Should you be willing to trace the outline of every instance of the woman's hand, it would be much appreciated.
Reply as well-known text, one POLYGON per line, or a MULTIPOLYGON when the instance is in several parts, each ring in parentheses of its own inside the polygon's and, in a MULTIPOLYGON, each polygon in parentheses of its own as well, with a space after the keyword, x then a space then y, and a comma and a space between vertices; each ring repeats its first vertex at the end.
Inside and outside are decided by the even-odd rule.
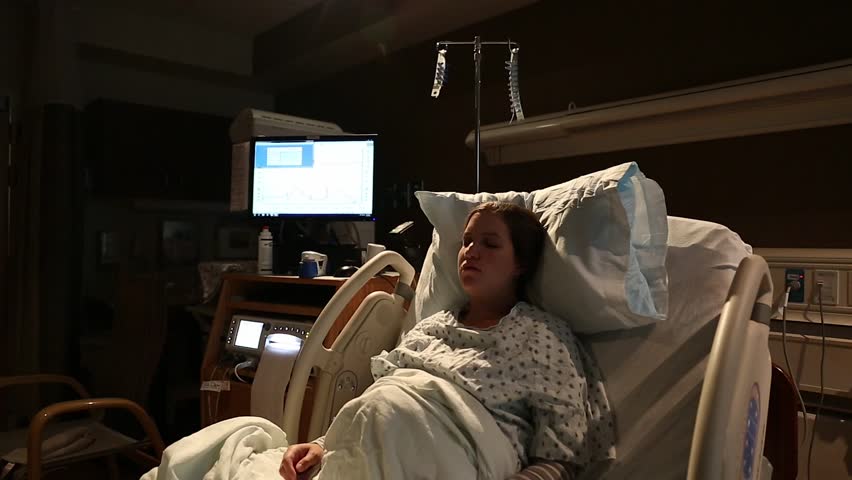
POLYGON ((320 462, 324 454, 323 448, 319 445, 315 443, 293 444, 286 450, 281 462, 279 470, 280 475, 286 480, 297 480, 297 475, 306 471, 320 462))

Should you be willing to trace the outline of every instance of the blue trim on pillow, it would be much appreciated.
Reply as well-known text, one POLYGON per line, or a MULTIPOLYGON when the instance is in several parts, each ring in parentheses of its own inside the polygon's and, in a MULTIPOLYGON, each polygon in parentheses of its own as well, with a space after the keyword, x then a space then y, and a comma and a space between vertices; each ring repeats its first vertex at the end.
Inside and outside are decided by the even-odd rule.
POLYGON ((617 183, 618 194, 625 212, 630 230, 629 260, 624 281, 625 296, 629 309, 635 314, 661 320, 666 317, 668 308, 667 273, 664 267, 666 254, 668 234, 666 221, 654 223, 654 219, 666 219, 665 201, 661 190, 656 183, 646 178, 635 162, 631 163, 617 183))

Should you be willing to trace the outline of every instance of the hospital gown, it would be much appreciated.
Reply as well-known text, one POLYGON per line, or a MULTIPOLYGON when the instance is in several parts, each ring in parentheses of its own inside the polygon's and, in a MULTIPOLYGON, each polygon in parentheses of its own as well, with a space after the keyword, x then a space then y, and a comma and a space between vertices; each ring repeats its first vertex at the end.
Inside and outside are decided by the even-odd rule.
POLYGON ((444 311, 424 319, 405 335, 397 348, 373 357, 371 366, 374 378, 392 374, 396 368, 420 369, 459 385, 480 401, 490 412, 517 452, 520 464, 526 465, 531 457, 569 463, 575 471, 582 471, 591 464, 615 458, 613 420, 599 372, 565 322, 527 303, 519 302, 495 326, 485 329, 467 327, 460 323, 458 312, 444 311))

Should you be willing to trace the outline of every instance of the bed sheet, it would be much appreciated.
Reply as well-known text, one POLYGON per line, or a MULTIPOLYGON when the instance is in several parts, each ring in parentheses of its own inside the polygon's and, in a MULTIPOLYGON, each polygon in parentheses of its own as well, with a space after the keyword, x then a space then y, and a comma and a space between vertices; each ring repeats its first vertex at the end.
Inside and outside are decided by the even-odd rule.
MULTIPOLYGON (((617 445, 617 459, 614 465, 603 477, 609 479, 644 478, 667 479, 682 479, 686 477, 692 436, 705 368, 721 310, 737 267, 742 259, 751 252, 751 247, 744 243, 737 234, 718 224, 669 216, 668 266, 670 299, 668 319, 645 327, 586 336, 584 342, 599 364, 604 375, 607 393, 616 417, 617 445)), ((599 478, 601 472, 589 471, 584 478, 599 478)))

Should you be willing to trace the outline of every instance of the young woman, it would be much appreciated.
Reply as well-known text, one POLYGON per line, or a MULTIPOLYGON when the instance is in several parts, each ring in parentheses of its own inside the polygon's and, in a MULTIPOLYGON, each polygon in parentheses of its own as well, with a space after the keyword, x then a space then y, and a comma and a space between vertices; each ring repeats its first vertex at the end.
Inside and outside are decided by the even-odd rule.
MULTIPOLYGON (((458 275, 469 302, 460 310, 440 312, 420 322, 404 336, 398 347, 373 358, 371 367, 375 378, 392 375, 398 369, 419 369, 454 383, 472 395, 488 410, 517 453, 519 468, 539 459, 560 463, 573 477, 593 463, 610 460, 614 455, 614 436, 612 418, 599 372, 564 322, 526 302, 526 286, 537 270, 546 234, 533 212, 511 204, 493 202, 479 205, 468 216, 458 257, 458 275)), ((279 470, 283 478, 291 480, 321 461, 325 452, 322 437, 313 443, 292 445, 285 453, 279 470)))

